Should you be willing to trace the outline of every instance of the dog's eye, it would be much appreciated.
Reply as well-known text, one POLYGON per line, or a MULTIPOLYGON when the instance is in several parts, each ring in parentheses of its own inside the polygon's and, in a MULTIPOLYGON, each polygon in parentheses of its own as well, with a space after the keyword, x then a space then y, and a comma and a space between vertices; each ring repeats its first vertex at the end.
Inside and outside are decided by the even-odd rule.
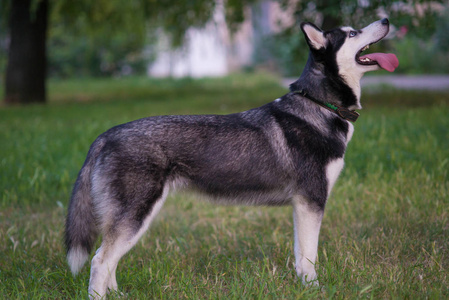
POLYGON ((349 33, 349 37, 353 37, 357 35, 357 32, 355 31, 350 31, 349 33))

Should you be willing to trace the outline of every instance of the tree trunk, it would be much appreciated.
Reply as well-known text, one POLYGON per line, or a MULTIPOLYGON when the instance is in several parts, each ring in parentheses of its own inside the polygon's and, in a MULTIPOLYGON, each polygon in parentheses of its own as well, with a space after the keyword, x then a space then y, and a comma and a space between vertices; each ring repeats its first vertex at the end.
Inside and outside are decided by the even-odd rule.
POLYGON ((45 103, 46 99, 46 90, 45 86, 47 61, 46 52, 46 40, 48 17, 48 0, 32 1, 34 0, 12 0, 9 23, 10 33, 10 42, 5 83, 5 104, 45 103), (37 2, 37 6, 34 10, 31 7, 32 2, 37 2))

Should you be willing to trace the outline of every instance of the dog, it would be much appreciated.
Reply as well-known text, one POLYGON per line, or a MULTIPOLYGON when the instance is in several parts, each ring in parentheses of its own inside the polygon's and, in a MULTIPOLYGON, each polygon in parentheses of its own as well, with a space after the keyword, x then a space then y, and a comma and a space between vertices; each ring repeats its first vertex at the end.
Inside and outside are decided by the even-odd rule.
POLYGON ((315 267, 320 227, 327 199, 344 165, 345 150, 353 134, 353 124, 359 115, 355 110, 362 108, 360 102, 361 91, 360 80, 365 72, 383 69, 392 72, 399 64, 395 54, 375 53, 360 55, 363 51, 386 36, 389 31, 389 19, 381 19, 360 30, 346 27, 323 31, 312 23, 301 23, 301 29, 310 50, 309 58, 299 79, 290 85, 290 92, 268 104, 244 112, 225 115, 186 115, 149 117, 114 127, 99 136, 92 144, 73 188, 66 221, 65 238, 68 262, 73 274, 77 274, 87 260, 97 238, 101 233, 103 242, 92 259, 88 292, 91 298, 102 298, 110 290, 117 291, 116 270, 119 259, 134 246, 159 212, 170 190, 182 187, 204 194, 213 201, 229 204, 262 205, 293 205, 295 270, 305 285, 318 285, 315 267))

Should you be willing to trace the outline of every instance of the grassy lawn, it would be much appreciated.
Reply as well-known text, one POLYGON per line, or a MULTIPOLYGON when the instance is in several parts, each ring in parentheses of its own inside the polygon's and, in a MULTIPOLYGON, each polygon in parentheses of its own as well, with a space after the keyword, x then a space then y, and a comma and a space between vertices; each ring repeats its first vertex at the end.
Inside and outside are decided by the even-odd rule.
MULTIPOLYGON (((308 299, 341 298, 404 299, 441 299, 449 297, 449 92, 405 92, 386 88, 382 93, 372 89, 361 97, 364 106, 346 155, 346 166, 335 187, 327 206, 321 232, 317 268, 322 288, 305 288, 297 280, 294 270, 292 215, 291 208, 217 206, 196 200, 191 195, 179 194, 170 197, 148 233, 120 262, 117 275, 120 290, 130 299, 308 299)), ((0 107, 0 299, 50 299, 86 298, 90 267, 85 267, 79 276, 73 278, 66 263, 63 242, 63 225, 71 188, 91 143, 101 133, 114 125, 150 115, 175 114, 231 113, 262 105, 284 94, 287 90, 279 86, 277 79, 266 75, 239 75, 218 79, 190 80, 151 80, 146 78, 51 81, 49 85, 50 103, 44 106, 0 107)))

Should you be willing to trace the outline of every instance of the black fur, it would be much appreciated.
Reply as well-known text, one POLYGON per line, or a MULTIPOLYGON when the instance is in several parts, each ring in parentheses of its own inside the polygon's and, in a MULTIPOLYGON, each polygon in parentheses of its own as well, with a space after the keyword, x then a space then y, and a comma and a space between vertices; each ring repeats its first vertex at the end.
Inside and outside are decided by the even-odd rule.
POLYGON ((303 90, 316 99, 326 99, 327 102, 348 108, 357 104, 357 98, 352 90, 340 76, 336 58, 338 51, 346 40, 347 36, 345 32, 340 29, 335 29, 324 32, 327 42, 326 47, 317 50, 311 47, 309 57, 305 67, 299 79, 290 85, 290 91, 303 90))

